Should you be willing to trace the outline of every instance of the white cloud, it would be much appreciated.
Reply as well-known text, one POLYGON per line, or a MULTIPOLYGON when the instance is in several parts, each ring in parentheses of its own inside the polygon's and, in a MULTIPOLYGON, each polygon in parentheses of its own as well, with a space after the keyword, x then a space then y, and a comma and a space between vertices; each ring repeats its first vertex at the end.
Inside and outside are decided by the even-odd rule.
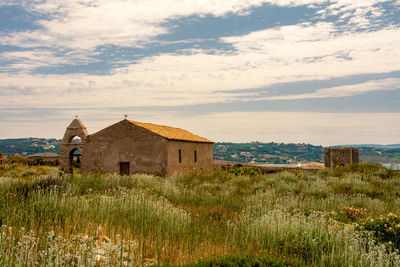
MULTIPOLYGON (((110 1, 102 0, 83 1, 77 0, 64 1, 58 0, 39 0, 37 1, 21 1, 23 6, 29 11, 43 14, 47 18, 36 22, 41 28, 37 30, 7 33, 0 33, 0 45, 12 45, 31 49, 30 52, 7 53, 0 56, 13 61, 11 64, 3 61, 3 70, 31 71, 38 67, 68 64, 79 64, 96 61, 96 54, 94 50, 100 46, 110 45, 132 47, 139 47, 144 46, 158 35, 168 33, 169 29, 161 24, 171 19, 196 15, 202 15, 224 16, 229 13, 241 14, 250 8, 259 6, 265 3, 282 6, 293 6, 329 3, 325 13, 337 12, 351 17, 350 24, 359 27, 369 27, 367 14, 380 14, 376 4, 383 1, 374 0, 358 1, 337 0, 333 1, 315 0, 236 0, 219 1, 211 0, 204 1, 186 0, 182 1, 170 0, 129 1, 123 0, 110 1), (26 53, 31 53, 31 57, 35 57, 34 61, 25 58, 26 53), (47 48, 47 52, 41 51, 47 48)), ((265 53, 270 41, 273 46, 281 41, 291 42, 292 46, 307 44, 313 40, 324 41, 337 31, 333 23, 319 23, 318 25, 308 27, 306 23, 301 26, 296 25, 253 33, 247 36, 236 37, 223 39, 225 41, 235 43, 236 47, 242 48, 247 45, 251 49, 250 42, 256 43, 254 47, 265 53)), ((276 55, 276 60, 282 60, 281 55, 276 55)))
MULTIPOLYGON (((260 31, 241 36, 223 38, 222 41, 232 44, 238 51, 234 53, 209 55, 200 51, 189 55, 166 54, 145 58, 134 64, 116 70, 109 75, 68 74, 64 75, 0 74, 0 93, 3 92, 1 107, 45 107, 68 107, 85 106, 92 107, 105 106, 109 107, 124 106, 170 106, 225 102, 245 99, 246 93, 242 95, 222 93, 224 91, 270 86, 276 83, 280 83, 340 77, 360 74, 393 72, 400 70, 400 50, 396 48, 400 42, 400 29, 394 27, 373 32, 347 33, 338 33, 332 23, 319 23, 315 25, 304 24, 277 28, 260 31)), ((338 91, 331 88, 312 94, 293 97, 333 97, 339 94, 359 94, 365 92, 365 84, 359 84, 338 91)), ((370 86, 368 90, 383 90, 384 86, 378 83, 370 86)))
MULTIPOLYGON (((35 22, 41 29, 18 32, 18 31, 0 33, 0 45, 8 45, 22 47, 26 49, 32 49, 30 53, 35 55, 36 62, 26 61, 24 56, 18 57, 22 53, 14 53, 13 58, 15 62, 9 65, 3 63, 3 70, 14 70, 29 71, 42 66, 60 65, 68 63, 77 64, 82 63, 82 59, 93 61, 96 55, 92 53, 97 47, 110 45, 130 47, 141 47, 145 45, 158 35, 168 33, 169 29, 161 24, 171 19, 193 15, 204 16, 202 15, 224 16, 229 13, 243 14, 250 8, 259 6, 271 0, 232 0, 222 1, 206 0, 202 1, 190 0, 179 1, 175 0, 157 0, 137 1, 115 0, 117 1, 95 0, 90 1, 72 0, 66 1, 56 0, 20 1, 21 3, 13 1, 3 1, 2 5, 20 4, 29 11, 42 14, 45 18, 35 22), (44 47, 49 52, 40 52, 44 47), (60 51, 66 55, 61 55, 60 51)), ((315 1, 288 1, 286 5, 297 5, 307 4, 315 1)), ((7 53, 2 58, 9 58, 13 54, 7 53)))
POLYGON ((4 6, 13 5, 20 5, 21 3, 21 1, 19 0, 2 0, 0 3, 0 7, 4 6))
POLYGON ((378 5, 387 2, 389 3, 393 1, 371 0, 352 1, 346 0, 338 0, 334 1, 325 2, 328 4, 327 8, 319 10, 317 13, 321 15, 320 18, 322 19, 326 18, 330 16, 338 16, 339 20, 336 21, 342 23, 346 21, 343 19, 349 19, 346 25, 346 29, 356 31, 362 29, 367 29, 373 26, 379 25, 381 23, 381 19, 384 14, 384 9, 378 5))
POLYGON ((170 19, 195 15, 204 16, 202 15, 224 16, 229 13, 242 14, 250 8, 259 6, 265 3, 282 6, 294 6, 330 3, 326 13, 356 11, 354 19, 356 21, 364 18, 368 12, 379 12, 373 6, 381 1, 376 0, 356 1, 338 0, 334 1, 314 0, 228 0, 221 1, 209 0, 198 1, 194 0, 155 0, 137 1, 117 0, 111 2, 107 0, 94 0, 90 1, 72 0, 67 1, 55 0, 42 0, 38 1, 23 1, 23 6, 30 11, 42 13, 50 17, 36 22, 41 26, 40 30, 13 33, 1 36, 0 44, 7 44, 25 47, 35 47, 39 46, 58 47, 77 49, 91 49, 103 45, 111 45, 135 47, 143 45, 157 35, 166 33, 170 30, 160 24, 170 19))
POLYGON ((352 96, 362 94, 369 92, 374 91, 400 90, 400 79, 396 78, 388 79, 374 80, 363 83, 352 85, 339 86, 330 88, 320 89, 313 93, 303 94, 299 94, 280 96, 269 97, 262 99, 277 100, 287 100, 300 99, 323 98, 341 97, 352 96))
POLYGON ((394 27, 376 31, 353 33, 340 33, 332 23, 319 23, 315 25, 304 24, 265 30, 242 36, 228 37, 223 40, 234 45, 237 50, 237 65, 251 64, 260 73, 264 73, 264 78, 274 82, 283 82, 307 79, 321 79, 365 73, 380 73, 400 70, 400 52, 396 48, 400 38, 400 29, 394 27))
POLYGON ((239 14, 251 7, 258 6, 267 1, 259 0, 239 0, 219 1, 207 0, 203 1, 187 0, 182 1, 170 0, 157 0, 137 1, 115 0, 117 1, 96 0, 85 2, 78 0, 60 1, 27 1, 24 6, 29 10, 50 15, 50 19, 44 19, 38 22, 42 29, 33 31, 13 33, 2 37, 1 44, 8 44, 26 47, 44 46, 78 49, 91 49, 103 45, 113 45, 134 47, 140 46, 154 37, 169 31, 159 24, 169 19, 194 15, 206 15, 223 16, 230 12, 239 14))
MULTIPOLYGON (((41 75, 25 73, 12 74, 0 73, 0 93, 2 97, 1 107, 70 107, 85 106, 89 107, 146 106, 170 106, 225 102, 246 99, 247 93, 241 95, 224 93, 231 90, 263 87, 279 83, 332 78, 360 74, 393 72, 400 70, 400 29, 394 26, 375 31, 347 32, 333 23, 322 22, 315 24, 305 23, 262 30, 243 35, 221 38, 221 42, 231 45, 237 50, 233 53, 208 54, 205 50, 194 50, 187 55, 165 54, 145 58, 132 65, 117 69, 108 75, 70 74, 62 75, 41 75)), ((278 5, 299 5, 320 3, 322 1, 265 1, 259 0, 201 1, 188 0, 182 1, 106 1, 96 0, 88 2, 77 1, 45 1, 25 2, 26 8, 51 15, 51 20, 40 20, 43 30, 19 33, 0 39, 0 43, 33 46, 48 46, 52 49, 40 48, 22 52, 6 52, 0 55, 3 61, 12 61, 3 70, 16 69, 31 70, 40 66, 50 66, 95 60, 88 51, 100 45, 109 44, 132 46, 138 45, 167 30, 160 23, 169 19, 182 16, 211 14, 215 16, 223 16, 230 12, 239 13, 249 8, 267 2, 278 5), (57 49, 70 51, 59 56, 57 49)), ((339 89, 330 88, 311 94, 290 97, 300 98, 331 97, 340 95, 364 93, 364 84, 339 89)), ((329 2, 332 10, 337 9, 342 13, 355 8, 369 8, 379 1, 337 1, 329 2)), ((375 84, 367 90, 383 90, 380 84, 375 84)))
POLYGON ((44 49, 33 49, 35 50, 17 51, 11 51, 5 52, 0 54, 0 61, 7 62, 9 64, 4 64, 0 67, 3 71, 12 70, 33 70, 40 67, 57 66, 67 64, 74 64, 93 62, 96 60, 93 58, 89 58, 85 53, 81 53, 72 51, 68 52, 62 54, 62 56, 56 54, 56 52, 44 49))

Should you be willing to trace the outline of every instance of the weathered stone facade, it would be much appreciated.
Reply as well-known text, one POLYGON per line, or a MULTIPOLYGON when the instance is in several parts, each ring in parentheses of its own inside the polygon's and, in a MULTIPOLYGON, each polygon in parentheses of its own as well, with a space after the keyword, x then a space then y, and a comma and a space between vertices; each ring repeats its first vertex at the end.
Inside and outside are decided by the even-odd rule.
POLYGON ((59 159, 61 170, 67 173, 72 173, 73 169, 73 156, 76 150, 80 150, 83 156, 84 147, 86 143, 86 140, 89 135, 87 130, 80 120, 76 118, 72 122, 67 128, 61 143, 60 146, 60 155, 59 159), (81 142, 74 143, 72 141, 74 137, 79 137, 81 140, 81 142))
POLYGON ((359 153, 358 148, 346 147, 342 147, 340 148, 325 148, 324 150, 325 154, 324 157, 325 163, 325 167, 342 167, 360 163, 359 162, 359 153))
POLYGON ((0 153, 0 164, 5 163, 7 160, 7 154, 0 153))
POLYGON ((73 154, 77 148, 81 151, 80 163, 83 172, 118 172, 122 174, 141 173, 152 174, 162 176, 169 176, 195 169, 207 172, 212 170, 213 166, 213 142, 184 130, 177 128, 146 123, 135 122, 128 120, 123 120, 104 129, 94 134, 89 135, 86 129, 78 119, 75 119, 67 129, 60 147, 60 165, 62 170, 68 173, 72 173, 73 154), (72 143, 72 139, 76 136, 80 136, 82 142, 78 143, 72 143))

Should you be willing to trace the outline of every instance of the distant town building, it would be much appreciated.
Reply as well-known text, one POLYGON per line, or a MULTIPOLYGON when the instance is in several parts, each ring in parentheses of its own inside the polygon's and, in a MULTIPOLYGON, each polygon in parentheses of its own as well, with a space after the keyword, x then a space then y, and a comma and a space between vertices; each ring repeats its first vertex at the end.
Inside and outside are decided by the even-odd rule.
POLYGON ((358 148, 348 147, 340 147, 336 148, 325 148, 324 150, 325 154, 324 155, 325 167, 342 167, 360 163, 359 162, 359 153, 358 148))
POLYGON ((72 173, 73 165, 80 164, 83 172, 117 172, 121 174, 144 173, 162 176, 168 176, 193 170, 210 171, 213 167, 213 142, 182 129, 171 127, 133 121, 125 119, 89 136, 87 129, 77 117, 67 128, 60 147, 60 168, 67 173, 72 173), (73 142, 74 137, 80 137, 79 142, 73 142))

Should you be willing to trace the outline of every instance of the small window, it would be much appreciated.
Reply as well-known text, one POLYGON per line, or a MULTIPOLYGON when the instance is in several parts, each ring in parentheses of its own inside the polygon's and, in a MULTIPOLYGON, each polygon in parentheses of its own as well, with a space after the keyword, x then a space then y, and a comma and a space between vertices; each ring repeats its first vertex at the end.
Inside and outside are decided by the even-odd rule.
POLYGON ((194 162, 197 162, 197 150, 194 150, 194 162))
POLYGON ((182 152, 180 148, 178 152, 179 152, 179 163, 182 163, 182 152))

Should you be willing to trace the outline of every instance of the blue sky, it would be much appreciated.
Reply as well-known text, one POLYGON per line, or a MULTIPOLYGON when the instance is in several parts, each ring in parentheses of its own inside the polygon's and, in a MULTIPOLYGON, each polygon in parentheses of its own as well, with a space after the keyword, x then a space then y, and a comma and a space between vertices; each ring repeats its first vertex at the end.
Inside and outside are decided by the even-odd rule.
POLYGON ((66 1, 56 0, 16 1, 0 0, 0 138, 25 137, 32 136, 61 138, 66 127, 77 114, 92 133, 122 119, 125 113, 133 120, 151 122, 185 128, 215 141, 245 142, 249 141, 302 142, 326 145, 357 143, 400 143, 400 1, 296 0, 154 0, 138 1, 72 0, 66 1))

